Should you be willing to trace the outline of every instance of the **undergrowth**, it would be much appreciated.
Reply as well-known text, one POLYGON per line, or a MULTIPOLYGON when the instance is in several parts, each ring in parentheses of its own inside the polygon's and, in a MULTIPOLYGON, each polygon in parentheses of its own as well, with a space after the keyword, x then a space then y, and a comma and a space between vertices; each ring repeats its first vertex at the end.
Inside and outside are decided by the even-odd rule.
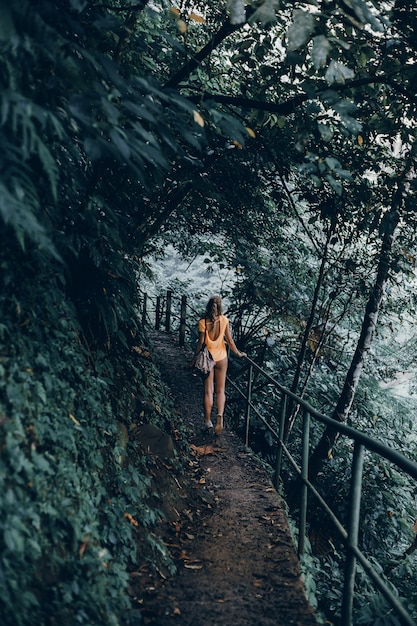
MULTIPOLYGON (((172 568, 167 551, 153 531, 163 514, 157 502, 164 499, 152 477, 158 461, 142 451, 133 434, 136 424, 149 420, 164 431, 181 430, 149 354, 141 332, 131 333, 129 349, 119 344, 94 350, 87 345, 73 305, 59 287, 53 274, 26 275, 22 276, 20 290, 9 296, 6 289, 0 299, 1 335, 0 360, 0 491, 0 613, 2 626, 98 624, 113 626, 133 620, 128 592, 129 570, 145 560, 156 567, 172 568)), ((177 473, 181 472, 182 454, 180 445, 171 463, 177 473)))

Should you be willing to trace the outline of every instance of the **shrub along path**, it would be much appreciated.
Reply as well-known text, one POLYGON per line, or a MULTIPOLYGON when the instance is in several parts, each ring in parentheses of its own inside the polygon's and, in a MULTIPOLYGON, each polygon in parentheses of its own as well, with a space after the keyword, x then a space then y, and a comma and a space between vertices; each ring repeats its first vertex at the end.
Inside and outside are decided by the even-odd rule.
POLYGON ((176 337, 163 333, 151 333, 149 337, 153 359, 159 367, 163 379, 170 389, 175 406, 194 434, 190 452, 189 475, 178 477, 182 500, 165 529, 165 541, 177 566, 177 574, 170 576, 161 572, 159 576, 142 581, 142 590, 137 596, 144 624, 158 626, 178 624, 182 626, 308 626, 316 624, 313 611, 306 598, 298 560, 288 526, 282 501, 274 489, 266 471, 258 460, 227 427, 219 437, 209 441, 202 431, 202 382, 192 375, 188 365, 192 356, 186 349, 178 347, 176 337))

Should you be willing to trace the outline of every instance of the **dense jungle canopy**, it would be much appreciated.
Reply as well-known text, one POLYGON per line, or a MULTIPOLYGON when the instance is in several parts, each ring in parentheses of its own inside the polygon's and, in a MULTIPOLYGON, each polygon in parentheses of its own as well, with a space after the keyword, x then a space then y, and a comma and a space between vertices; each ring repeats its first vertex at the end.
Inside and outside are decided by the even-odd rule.
MULTIPOLYGON (((379 437, 416 461, 414 397, 393 395, 388 384, 407 372, 412 392, 417 366, 414 326, 417 303, 415 286, 416 238, 417 7, 407 0, 214 1, 114 0, 0 0, 0 265, 0 613, 3 625, 134 623, 126 590, 130 563, 138 559, 169 564, 169 555, 153 530, 162 512, 152 502, 155 468, 130 435, 139 422, 149 422, 169 433, 182 431, 145 349, 146 341, 138 311, 142 283, 170 245, 189 263, 199 254, 223 279, 223 289, 238 345, 318 409, 379 437)), ((376 551, 381 570, 392 569, 393 584, 417 617, 415 540, 416 491, 384 464, 368 462, 362 517, 362 543, 376 551)), ((311 466, 312 478, 329 486, 336 507, 349 486, 336 429, 316 434, 311 466)), ((337 549, 315 568, 324 590, 321 609, 333 617, 337 598, 325 593, 339 576, 337 549)), ((364 583, 357 609, 360 623, 393 623, 364 583)), ((298 438, 298 415, 289 407, 286 431, 287 442, 298 438)), ((260 424, 256 434, 260 453, 268 459, 268 436, 260 424)), ((242 409, 237 398, 230 398, 230 407, 237 430, 242 409)), ((267 411, 272 400, 266 389, 254 388, 267 411)), ((172 285, 178 294, 189 291, 185 274, 172 285)), ((207 294, 203 284, 190 297, 199 306, 207 294)), ((188 447, 184 431, 178 448, 188 447)))

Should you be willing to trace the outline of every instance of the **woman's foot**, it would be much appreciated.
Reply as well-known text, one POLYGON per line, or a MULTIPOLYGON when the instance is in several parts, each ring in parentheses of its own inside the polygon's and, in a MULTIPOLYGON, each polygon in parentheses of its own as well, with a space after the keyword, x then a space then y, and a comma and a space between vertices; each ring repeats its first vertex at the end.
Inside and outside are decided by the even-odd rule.
POLYGON ((210 432, 212 432, 213 428, 213 424, 211 420, 208 420, 208 421, 204 423, 204 427, 210 432))
POLYGON ((217 436, 221 434, 223 430, 223 416, 221 415, 217 415, 216 425, 214 429, 215 433, 217 436))

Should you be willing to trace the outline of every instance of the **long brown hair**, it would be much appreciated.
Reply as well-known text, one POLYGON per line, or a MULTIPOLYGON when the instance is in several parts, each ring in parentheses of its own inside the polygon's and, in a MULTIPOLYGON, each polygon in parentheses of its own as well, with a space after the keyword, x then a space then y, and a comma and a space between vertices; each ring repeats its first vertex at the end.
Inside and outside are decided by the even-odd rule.
POLYGON ((209 300, 207 304, 205 313, 205 317, 213 322, 214 322, 215 318, 216 317, 223 314, 222 300, 220 296, 212 296, 209 300))

